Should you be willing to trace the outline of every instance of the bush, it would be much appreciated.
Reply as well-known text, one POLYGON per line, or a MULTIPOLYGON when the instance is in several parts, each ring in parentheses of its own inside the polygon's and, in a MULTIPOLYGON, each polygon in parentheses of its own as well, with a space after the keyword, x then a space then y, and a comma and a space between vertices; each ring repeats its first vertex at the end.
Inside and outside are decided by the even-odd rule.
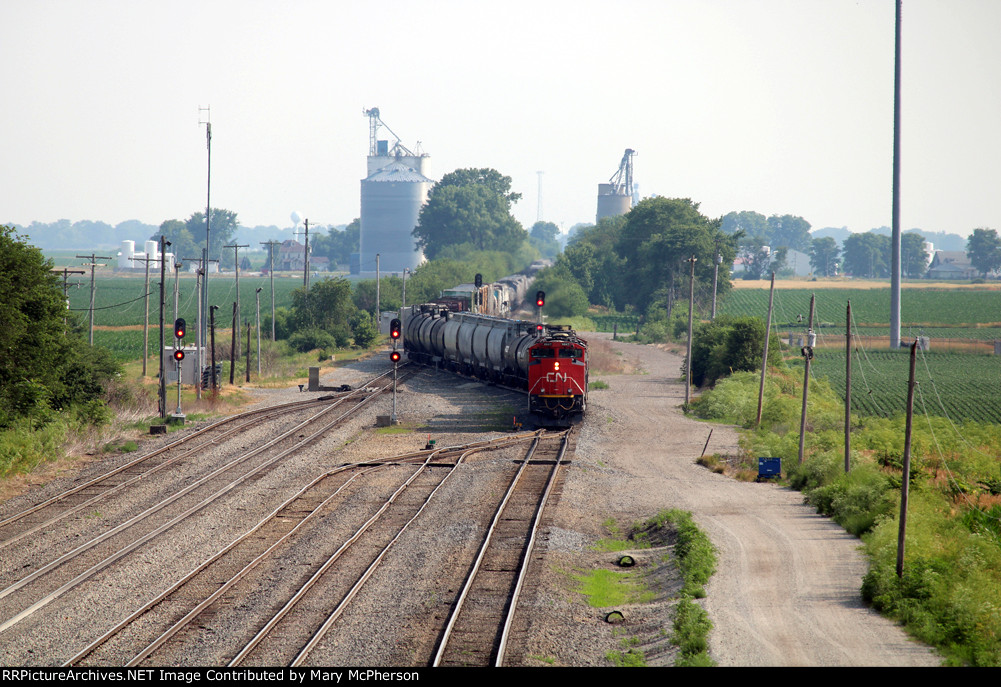
MULTIPOLYGON (((765 336, 763 319, 752 317, 737 318, 722 316, 711 322, 701 322, 693 331, 692 356, 692 381, 697 386, 713 385, 718 379, 739 371, 752 371, 760 368, 765 336)), ((769 349, 769 366, 783 367, 778 337, 772 333, 769 349)))
POLYGON ((298 352, 303 353, 318 349, 324 351, 335 348, 336 344, 335 338, 327 332, 317 328, 311 328, 298 331, 291 335, 288 340, 289 346, 298 352))

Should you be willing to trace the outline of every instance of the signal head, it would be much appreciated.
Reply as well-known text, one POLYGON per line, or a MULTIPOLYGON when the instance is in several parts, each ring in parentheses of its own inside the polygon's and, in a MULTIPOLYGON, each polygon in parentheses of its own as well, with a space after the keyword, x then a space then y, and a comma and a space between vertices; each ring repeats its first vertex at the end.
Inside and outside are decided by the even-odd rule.
POLYGON ((175 349, 173 356, 175 360, 179 362, 184 360, 185 354, 184 349, 175 349))
POLYGON ((400 353, 399 352, 395 350, 391 352, 391 361, 395 363, 400 361, 401 357, 400 353))
POLYGON ((545 291, 539 290, 536 295, 536 303, 537 307, 543 307, 545 303, 545 291))
POLYGON ((401 337, 402 325, 400 319, 396 318, 391 320, 390 329, 390 335, 392 339, 396 340, 401 337))
POLYGON ((482 276, 479 272, 475 276, 474 280, 474 284, 476 288, 478 288, 482 287, 482 276))
POLYGON ((183 339, 185 335, 186 327, 186 321, 182 318, 176 318, 174 325, 174 336, 179 339, 183 339))

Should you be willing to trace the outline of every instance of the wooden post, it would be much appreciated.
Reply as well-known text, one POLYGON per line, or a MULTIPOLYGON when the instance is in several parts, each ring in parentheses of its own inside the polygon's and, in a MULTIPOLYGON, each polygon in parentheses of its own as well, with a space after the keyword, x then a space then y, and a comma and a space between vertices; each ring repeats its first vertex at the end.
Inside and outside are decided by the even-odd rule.
POLYGON ((763 404, 763 395, 766 373, 769 347, 770 327, 772 314, 774 289, 775 273, 772 271, 771 278, 769 304, 767 314, 763 358, 760 381, 756 421, 756 426, 760 426, 763 404))
POLYGON ((850 459, 851 439, 850 435, 851 419, 851 387, 852 381, 851 374, 852 352, 852 340, 851 323, 852 321, 850 299, 847 304, 846 317, 846 381, 845 404, 845 432, 844 455, 844 468, 846 475, 850 470, 850 459))
POLYGON ((233 313, 230 360, 231 364, 230 375, 230 385, 234 384, 235 366, 235 357, 236 343, 238 336, 238 330, 239 326, 237 318, 237 303, 233 302, 233 313))
POLYGON ((685 402, 686 406, 690 401, 690 395, 692 376, 692 341, 693 319, 694 297, 694 266, 697 259, 694 254, 688 261, 691 263, 690 284, 690 296, 688 326, 687 359, 686 357, 686 379, 685 402))
POLYGON ((251 355, 250 351, 251 343, 251 329, 249 321, 245 324, 247 324, 247 337, 246 358, 246 362, 245 381, 249 383, 250 379, 250 361, 251 355))
POLYGON ((909 494, 910 455, 913 401, 915 382, 915 370, 917 341, 911 345, 910 354, 910 361, 904 445, 901 501, 898 536, 896 571, 898 578, 902 577, 905 545, 906 517, 909 494))
POLYGON ((811 295, 807 337, 803 349, 805 364, 801 418, 798 453, 798 462, 802 465, 804 458, 805 431, 807 411, 810 368, 813 351, 809 337, 812 330, 814 318, 815 295, 811 295))

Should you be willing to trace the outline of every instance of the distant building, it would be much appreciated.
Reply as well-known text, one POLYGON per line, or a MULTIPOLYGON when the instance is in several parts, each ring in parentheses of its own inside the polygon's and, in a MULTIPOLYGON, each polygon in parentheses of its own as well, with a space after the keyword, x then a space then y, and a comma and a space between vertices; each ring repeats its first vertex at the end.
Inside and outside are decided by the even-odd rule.
POLYGON ((962 251, 941 251, 935 251, 926 275, 928 279, 972 279, 979 276, 978 271, 973 267, 967 254, 962 251))
POLYGON ((305 246, 294 239, 287 239, 281 243, 275 263, 275 271, 302 271, 305 266, 304 260, 305 252, 305 246))

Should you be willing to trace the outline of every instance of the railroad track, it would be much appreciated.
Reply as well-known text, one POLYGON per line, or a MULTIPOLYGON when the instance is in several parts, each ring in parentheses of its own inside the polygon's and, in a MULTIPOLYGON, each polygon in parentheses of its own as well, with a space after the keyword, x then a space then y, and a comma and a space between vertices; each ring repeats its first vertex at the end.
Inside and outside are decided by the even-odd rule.
MULTIPOLYGON (((279 466, 284 458, 298 451, 353 415, 384 389, 391 372, 372 380, 363 388, 320 403, 319 411, 278 436, 250 450, 242 449, 219 466, 146 506, 141 512, 114 525, 103 523, 100 531, 67 551, 56 550, 48 561, 0 589, 0 633, 4 632, 135 552, 150 546, 178 525, 242 486, 256 481, 279 466)), ((133 484, 164 464, 146 456, 153 462, 146 463, 147 471, 129 475, 127 470, 114 471, 102 490, 67 508, 65 504, 75 500, 87 489, 75 489, 23 513, 5 520, 7 524, 22 523, 51 508, 47 516, 7 538, 19 540, 51 522, 64 518, 69 511, 78 512, 88 500, 119 492, 124 484, 133 484)), ((227 430, 244 430, 257 425, 267 417, 318 405, 308 402, 262 411, 255 411, 215 425, 173 444, 188 446, 173 462, 207 445, 202 440, 209 439, 221 425, 232 424, 227 430)), ((145 463, 141 459, 129 464, 135 468, 145 463)), ((88 490, 101 481, 93 480, 88 490)))
MULTIPOLYGON (((65 665, 153 665, 210 662, 230 665, 300 665, 333 626, 399 538, 416 519, 452 472, 471 452, 494 450, 533 440, 539 433, 529 433, 429 451, 417 451, 373 463, 346 465, 320 476, 259 523, 73 657, 65 665), (277 602, 255 604, 252 610, 242 604, 280 564, 295 537, 310 538, 310 527, 323 532, 323 539, 341 544, 329 555, 317 555, 296 570, 294 583, 277 602), (384 495, 366 508, 348 508, 353 494, 380 488, 384 495), (194 656, 191 648, 212 644, 212 656, 194 656), (396 473, 381 482, 374 480, 375 472, 396 473), (333 515, 343 522, 330 525, 333 515), (223 634, 216 625, 231 628, 223 634)), ((294 581, 282 574, 283 584, 294 581)))
POLYGON ((432 666, 503 666, 519 597, 524 586, 542 514, 557 482, 560 467, 572 439, 570 430, 539 438, 521 464, 499 506, 487 531, 477 557, 459 594, 440 640, 432 666))

